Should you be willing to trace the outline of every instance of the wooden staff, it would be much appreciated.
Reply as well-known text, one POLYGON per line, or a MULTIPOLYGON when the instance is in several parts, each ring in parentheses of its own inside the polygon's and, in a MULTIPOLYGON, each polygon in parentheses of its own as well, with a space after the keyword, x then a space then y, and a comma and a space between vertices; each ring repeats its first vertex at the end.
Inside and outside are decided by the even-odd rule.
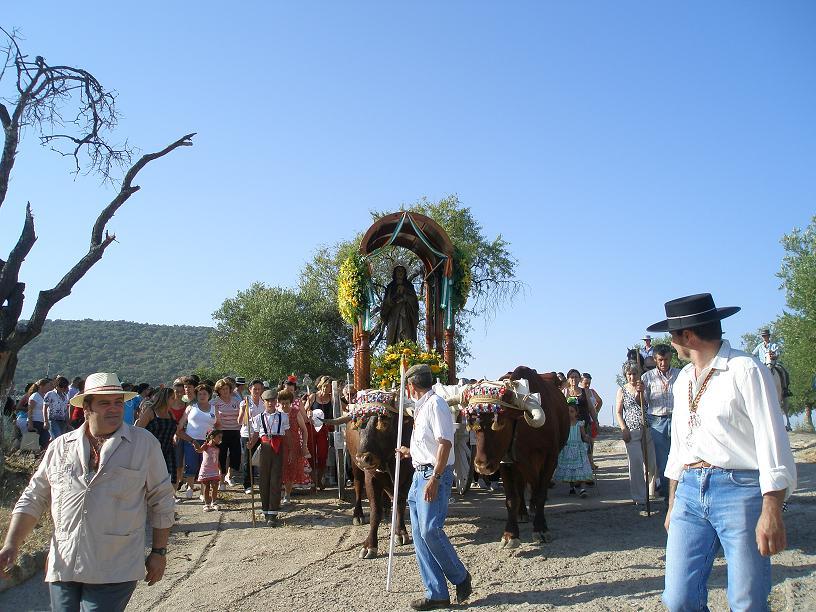
POLYGON ((641 444, 644 464, 644 468, 646 491, 646 509, 647 517, 650 517, 650 505, 649 482, 648 457, 648 447, 647 440, 648 428, 644 403, 643 390, 640 390, 639 394, 642 422, 642 429, 641 444))
MULTIPOLYGON (((389 554, 387 568, 386 592, 390 592, 391 586, 394 546, 394 541, 396 528, 398 503, 400 468, 402 457, 401 453, 397 450, 395 458, 394 487, 392 501, 392 511, 390 537, 389 554)), ((405 360, 401 358, 401 373, 398 420, 397 435, 397 449, 401 446, 402 436, 406 381, 406 375, 405 360)), ((450 494, 450 491, 444 492, 438 494, 450 494)))
MULTIPOLYGON (((251 517, 253 528, 256 524, 254 494, 253 469, 252 460, 252 449, 247 447, 248 459, 247 465, 249 472, 250 491, 251 499, 251 517)), ((250 395, 248 392, 245 398, 245 407, 246 411, 245 420, 248 430, 248 439, 251 439, 251 435, 250 402, 250 395)))
MULTIPOLYGON (((338 425, 332 434, 334 442, 336 466, 338 490, 338 501, 343 499, 344 484, 343 475, 345 461, 344 448, 344 442, 341 429, 342 425, 338 425)), ((338 381, 332 380, 332 403, 334 415, 333 418, 340 418, 342 414, 338 381)))

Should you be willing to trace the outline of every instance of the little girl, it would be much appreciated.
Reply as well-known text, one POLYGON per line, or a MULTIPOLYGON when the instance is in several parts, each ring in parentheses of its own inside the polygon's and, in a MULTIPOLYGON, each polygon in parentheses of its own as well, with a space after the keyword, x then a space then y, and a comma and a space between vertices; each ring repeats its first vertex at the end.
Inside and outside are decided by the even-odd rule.
POLYGON ((204 512, 219 511, 220 507, 216 504, 221 474, 219 464, 219 445, 222 440, 222 431, 218 429, 213 429, 208 432, 204 443, 196 448, 197 452, 202 453, 203 456, 198 476, 198 481, 202 486, 204 497, 204 512))
MULTIPOLYGON (((589 443, 589 437, 584 430, 583 423, 577 422, 577 405, 568 402, 568 408, 570 420, 570 427, 568 440, 559 455, 557 468, 553 479, 563 482, 568 482, 570 486, 570 492, 573 496, 576 492, 575 487, 584 482, 592 481, 594 477, 589 462, 586 443, 589 443)), ((580 488, 580 497, 584 498, 587 494, 585 488, 580 488)))

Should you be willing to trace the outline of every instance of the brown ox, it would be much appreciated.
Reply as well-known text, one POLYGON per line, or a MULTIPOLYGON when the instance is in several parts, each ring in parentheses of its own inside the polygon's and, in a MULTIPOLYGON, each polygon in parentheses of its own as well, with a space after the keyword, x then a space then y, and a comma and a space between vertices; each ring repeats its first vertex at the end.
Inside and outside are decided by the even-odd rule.
POLYGON ((528 379, 531 392, 540 394, 542 407, 546 416, 545 424, 539 428, 531 427, 520 411, 508 410, 501 412, 493 426, 490 415, 479 416, 481 428, 476 433, 475 469, 479 474, 490 475, 500 469, 506 498, 507 520, 501 542, 503 547, 514 548, 520 545, 518 520, 520 515, 527 515, 523 495, 527 484, 531 485, 531 509, 533 513, 533 534, 536 541, 551 542, 544 512, 549 484, 556 468, 559 454, 568 437, 569 421, 566 400, 554 380, 554 375, 540 375, 531 368, 519 366, 510 375, 511 380, 528 379))
MULTIPOLYGON (((357 420, 358 429, 350 423, 345 430, 346 449, 352 459, 352 469, 354 473, 354 491, 355 497, 352 524, 361 525, 364 521, 362 506, 364 484, 370 510, 369 533, 358 556, 365 559, 375 558, 378 553, 378 528, 382 518, 384 504, 383 493, 388 496, 393 504, 394 477, 396 461, 395 449, 402 445, 409 446, 414 419, 406 415, 404 419, 401 444, 397 444, 398 414, 391 412, 380 415, 372 415, 357 420)), ((413 476, 414 470, 410 459, 402 459, 400 467, 397 512, 396 544, 405 544, 409 542, 408 532, 405 525, 405 514, 408 492, 413 476)), ((326 420, 326 424, 344 424, 352 420, 352 416, 348 415, 338 419, 326 420)))

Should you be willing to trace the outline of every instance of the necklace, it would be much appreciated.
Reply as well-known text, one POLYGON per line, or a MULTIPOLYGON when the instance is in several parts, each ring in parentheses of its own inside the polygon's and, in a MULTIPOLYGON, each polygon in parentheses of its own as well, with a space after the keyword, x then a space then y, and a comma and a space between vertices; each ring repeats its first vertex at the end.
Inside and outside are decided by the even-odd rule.
POLYGON ((688 426, 689 430, 686 439, 686 444, 687 448, 691 449, 694 443, 696 431, 701 425, 701 421, 697 413, 697 409, 700 401, 715 371, 713 367, 706 376, 696 395, 693 395, 693 384, 689 380, 688 391, 689 411, 688 426))

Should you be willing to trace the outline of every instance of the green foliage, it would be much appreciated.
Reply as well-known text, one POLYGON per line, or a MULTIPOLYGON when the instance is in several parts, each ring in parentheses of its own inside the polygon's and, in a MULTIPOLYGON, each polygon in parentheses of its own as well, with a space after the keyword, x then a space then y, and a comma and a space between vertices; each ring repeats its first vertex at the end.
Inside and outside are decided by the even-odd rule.
MULTIPOLYGON (((814 216, 806 229, 795 228, 780 239, 785 251, 778 277, 782 280, 781 288, 785 290, 788 310, 767 326, 771 333, 771 340, 782 346, 780 361, 790 373, 790 389, 793 394, 789 402, 789 414, 795 414, 816 402, 816 393, 811 386, 816 372, 816 279, 816 216, 814 216)), ((761 341, 760 330, 742 335, 743 348, 749 352, 761 341)))
POLYGON ((90 373, 102 371, 116 372, 123 382, 147 382, 154 385, 171 383, 176 376, 190 373, 197 368, 210 367, 209 337, 213 329, 206 327, 158 325, 121 321, 98 321, 86 319, 81 321, 67 320, 47 320, 40 335, 21 350, 15 377, 15 385, 18 390, 24 385, 46 375, 62 374, 70 378, 77 376, 85 377, 90 373))
POLYGON ((306 283, 298 290, 267 286, 261 283, 254 283, 250 288, 225 301, 213 315, 217 324, 211 343, 214 363, 217 369, 238 372, 247 377, 279 380, 292 372, 309 372, 314 379, 317 375, 327 374, 336 377, 343 377, 348 369, 351 347, 350 331, 341 318, 331 295, 319 289, 319 284, 306 283))
POLYGON ((816 397, 812 384, 816 370, 816 306, 816 215, 806 229, 795 228, 781 239, 785 252, 778 276, 786 293, 787 306, 791 310, 782 314, 775 323, 776 330, 785 340, 782 361, 790 372, 792 397, 790 403, 792 413, 800 411, 807 405, 813 405, 816 397))

